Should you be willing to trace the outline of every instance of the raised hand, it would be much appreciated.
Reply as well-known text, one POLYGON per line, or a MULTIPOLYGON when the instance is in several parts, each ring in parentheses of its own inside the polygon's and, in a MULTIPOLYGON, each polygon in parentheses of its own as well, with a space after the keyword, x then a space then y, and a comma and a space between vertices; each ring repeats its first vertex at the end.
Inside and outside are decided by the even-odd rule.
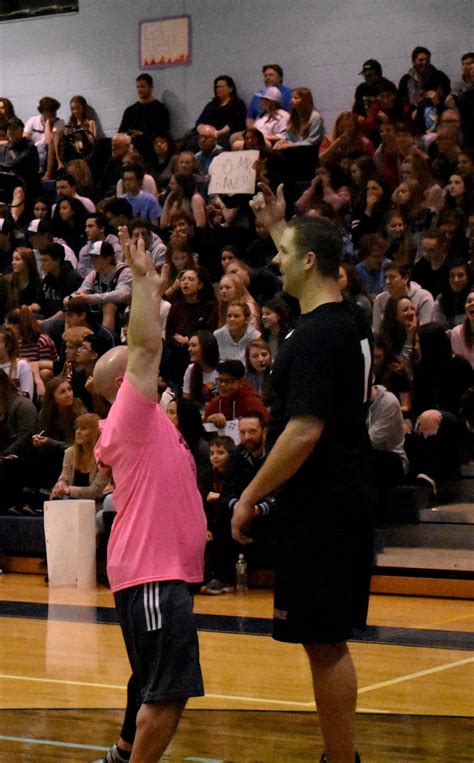
POLYGON ((258 183, 257 186, 259 190, 249 203, 252 210, 258 222, 262 224, 269 232, 272 227, 280 225, 285 222, 285 217, 286 203, 284 197, 284 187, 281 183, 277 189, 276 196, 268 186, 262 183, 258 183))

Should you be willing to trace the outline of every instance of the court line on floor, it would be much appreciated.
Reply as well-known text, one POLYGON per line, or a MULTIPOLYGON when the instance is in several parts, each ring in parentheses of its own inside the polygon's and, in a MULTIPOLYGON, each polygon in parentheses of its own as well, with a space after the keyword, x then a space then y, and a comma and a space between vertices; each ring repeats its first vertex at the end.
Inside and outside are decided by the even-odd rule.
MULTIPOLYGON (((0 741, 16 742, 17 743, 38 745, 78 749, 97 751, 101 752, 105 752, 109 750, 109 747, 98 746, 94 745, 88 745, 80 743, 71 743, 45 739, 38 739, 23 737, 0 735, 0 741)), ((182 760, 189 761, 193 761, 197 763, 224 763, 221 759, 211 759, 199 757, 188 756, 182 760)))
POLYGON ((109 747, 98 746, 94 745, 89 745, 78 743, 72 743, 41 739, 0 735, 0 741, 6 741, 30 744, 60 747, 73 748, 98 751, 102 752, 107 751, 109 747))
MULTIPOLYGON (((460 660, 398 677, 359 688, 357 694, 363 694, 381 688, 390 686, 465 665, 474 663, 474 656, 466 659, 460 660)), ((120 689, 125 691, 127 687, 120 685, 112 685, 88 682, 74 681, 59 679, 52 679, 35 677, 0 674, 0 679, 11 680, 15 680, 64 685, 89 687, 105 689, 120 689)), ((297 707, 313 707, 313 701, 305 702, 271 699, 234 695, 223 695, 210 693, 205 695, 208 699, 218 699, 240 701, 254 703, 264 703, 278 705, 289 705, 297 707)))
POLYGON ((471 657, 451 663, 449 663, 409 674, 367 686, 359 688, 358 694, 361 694, 381 688, 394 685, 428 675, 447 670, 474 662, 474 657, 471 657))

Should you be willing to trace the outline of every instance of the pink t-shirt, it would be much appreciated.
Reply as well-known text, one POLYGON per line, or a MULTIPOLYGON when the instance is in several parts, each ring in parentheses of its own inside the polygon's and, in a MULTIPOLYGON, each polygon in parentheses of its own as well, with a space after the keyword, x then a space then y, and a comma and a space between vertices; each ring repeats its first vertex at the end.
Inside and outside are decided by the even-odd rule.
POLYGON ((96 457, 111 467, 116 488, 114 492, 114 504, 117 510, 109 542, 107 571, 111 588, 115 591, 152 581, 169 580, 183 580, 189 582, 200 582, 203 578, 203 564, 206 539, 206 522, 200 494, 197 487, 193 457, 178 431, 160 407, 137 391, 126 376, 107 418, 101 425, 101 436, 96 447, 96 457))

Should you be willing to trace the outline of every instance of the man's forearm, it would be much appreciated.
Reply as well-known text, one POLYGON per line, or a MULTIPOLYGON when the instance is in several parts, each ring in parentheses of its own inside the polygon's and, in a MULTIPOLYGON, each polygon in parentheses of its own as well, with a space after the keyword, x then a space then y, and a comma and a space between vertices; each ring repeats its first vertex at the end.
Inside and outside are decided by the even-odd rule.
POLYGON ((160 313, 160 306, 161 300, 156 290, 147 277, 134 277, 133 282, 131 308, 128 331, 128 344, 131 349, 135 347, 152 352, 161 352, 162 343, 160 313))
POLYGON ((272 493, 297 472, 312 452, 324 429, 324 423, 317 419, 291 419, 271 450, 266 460, 257 474, 241 495, 241 500, 254 504, 258 503, 262 498, 272 493))

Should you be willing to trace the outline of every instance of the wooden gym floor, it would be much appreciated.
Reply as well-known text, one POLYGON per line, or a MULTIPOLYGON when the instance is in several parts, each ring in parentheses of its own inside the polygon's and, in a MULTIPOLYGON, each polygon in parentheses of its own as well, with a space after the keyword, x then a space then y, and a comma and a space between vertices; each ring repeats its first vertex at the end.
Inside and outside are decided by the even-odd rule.
MULTIPOLYGON (((109 589, 103 586, 91 591, 47 587, 41 576, 7 574, 0 578, 1 649, 0 654, 0 763, 47 761, 91 761, 100 757, 117 736, 122 719, 129 669, 109 589)), ((367 635, 360 634, 350 645, 359 674, 359 749, 364 763, 474 761, 474 608, 473 601, 372 595, 367 635)), ((318 761, 322 746, 312 699, 310 674, 301 647, 274 643, 270 637, 272 603, 270 591, 254 590, 243 596, 195 597, 206 697, 191 701, 165 759, 171 761, 286 763, 290 761, 318 761)))

